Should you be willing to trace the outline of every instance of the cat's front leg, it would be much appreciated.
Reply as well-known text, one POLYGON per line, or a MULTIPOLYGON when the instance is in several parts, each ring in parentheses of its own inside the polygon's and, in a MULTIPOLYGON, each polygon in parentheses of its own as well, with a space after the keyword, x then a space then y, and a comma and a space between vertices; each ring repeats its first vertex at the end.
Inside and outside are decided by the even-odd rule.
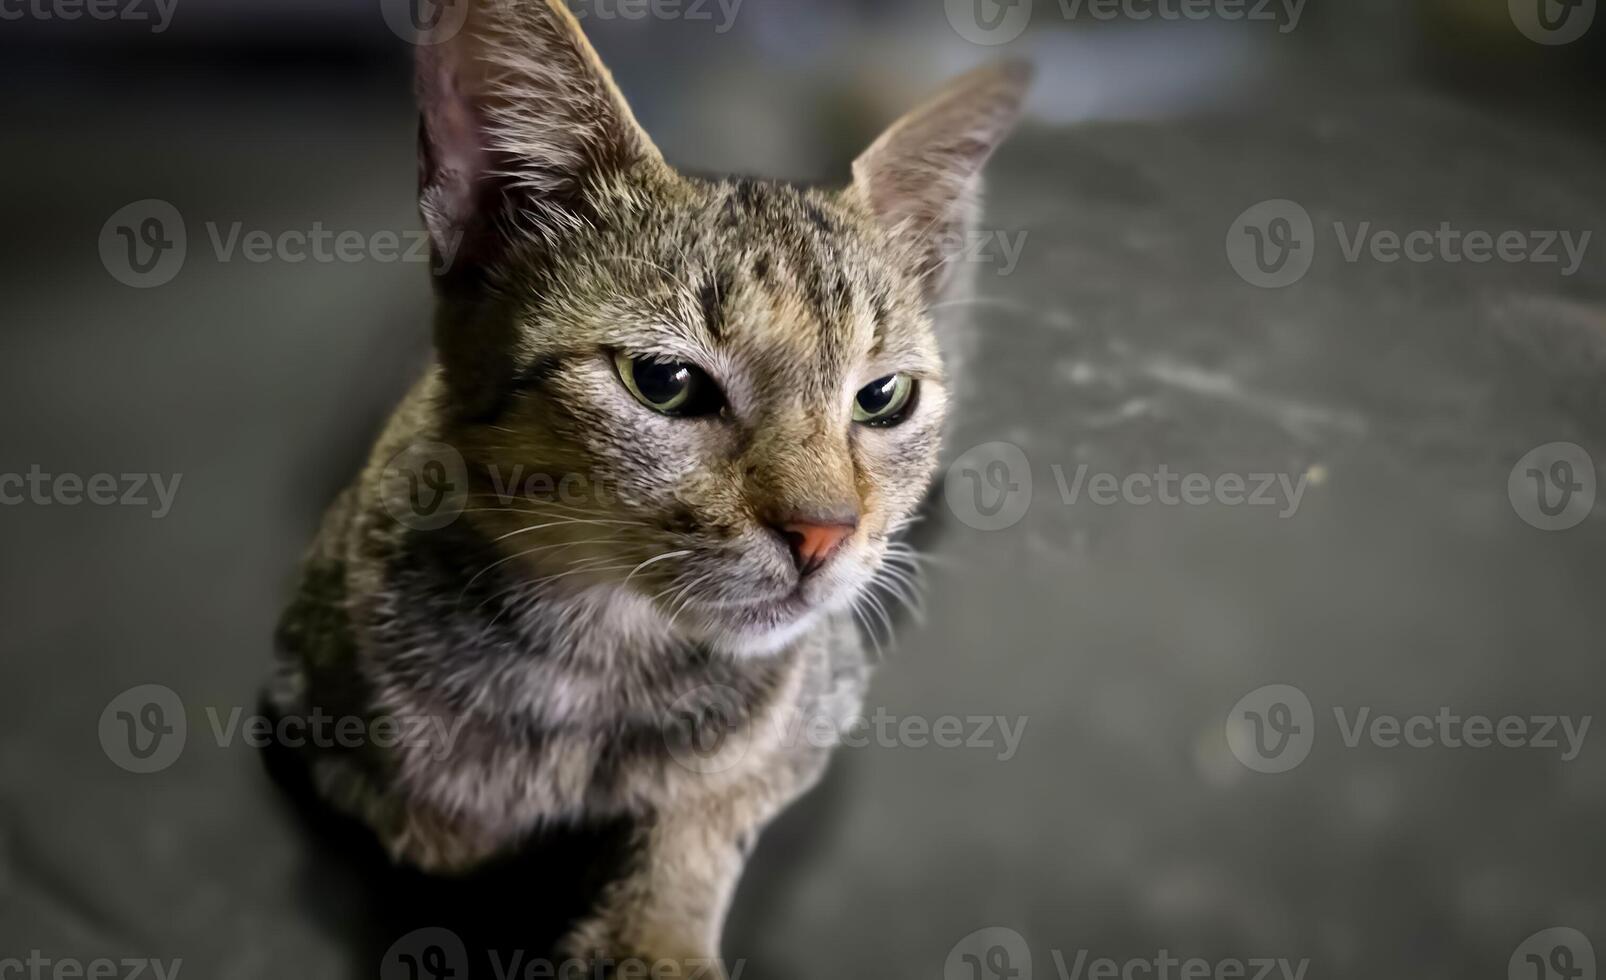
POLYGON ((726 913, 748 855, 762 827, 784 805, 772 785, 759 782, 719 796, 681 800, 644 818, 636 834, 626 872, 604 890, 595 910, 574 929, 563 943, 565 953, 597 965, 609 965, 621 974, 659 977, 724 979, 727 975, 718 953, 726 913), (629 974, 621 968, 631 963, 629 974))

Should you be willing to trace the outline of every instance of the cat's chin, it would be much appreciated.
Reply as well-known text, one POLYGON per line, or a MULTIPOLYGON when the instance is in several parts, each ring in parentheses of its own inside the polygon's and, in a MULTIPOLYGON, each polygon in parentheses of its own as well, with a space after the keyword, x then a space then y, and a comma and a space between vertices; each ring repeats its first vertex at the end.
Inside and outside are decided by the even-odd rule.
POLYGON ((762 657, 781 652, 819 624, 823 617, 851 608, 853 599, 873 573, 859 562, 839 561, 826 571, 766 597, 689 602, 673 618, 682 636, 715 651, 733 657, 762 657))
POLYGON ((825 610, 796 596, 736 608, 708 609, 691 616, 685 626, 693 638, 717 652, 734 657, 768 656, 780 652, 814 626, 825 610))

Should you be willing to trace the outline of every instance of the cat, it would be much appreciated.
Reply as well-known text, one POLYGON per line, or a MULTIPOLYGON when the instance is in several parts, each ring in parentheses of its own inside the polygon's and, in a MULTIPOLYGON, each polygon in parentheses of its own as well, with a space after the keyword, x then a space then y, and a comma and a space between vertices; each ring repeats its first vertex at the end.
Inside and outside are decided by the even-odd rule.
POLYGON ((297 592, 281 623, 269 703, 281 717, 387 719, 398 738, 304 750, 305 770, 326 801, 366 824, 399 864, 449 876, 474 869, 552 828, 598 819, 629 820, 632 860, 565 934, 563 953, 589 961, 716 962, 724 915, 759 829, 820 777, 829 750, 798 732, 821 721, 838 732, 859 713, 869 667, 853 609, 879 574, 897 576, 911 559, 895 542, 925 496, 937 467, 949 391, 931 310, 955 280, 950 243, 974 224, 982 167, 1017 121, 1031 72, 1015 62, 972 72, 893 126, 856 161, 848 187, 835 192, 755 179, 707 180, 674 172, 641 128, 571 13, 557 0, 468 0, 467 21, 416 49, 421 213, 438 256, 435 358, 384 429, 361 476, 335 500, 304 562, 297 592), (419 459, 457 480, 459 511, 440 524, 397 518, 396 499, 419 491, 419 459))

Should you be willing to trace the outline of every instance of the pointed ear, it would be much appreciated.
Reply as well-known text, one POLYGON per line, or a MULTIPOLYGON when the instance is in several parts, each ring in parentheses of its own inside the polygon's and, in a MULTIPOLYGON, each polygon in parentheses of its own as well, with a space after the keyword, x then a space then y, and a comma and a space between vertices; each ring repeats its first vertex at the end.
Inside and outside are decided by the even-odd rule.
POLYGON ((911 262, 926 283, 929 296, 939 294, 948 279, 948 261, 956 252, 955 245, 976 221, 983 166, 1017 122, 1034 72, 1024 62, 1010 62, 977 70, 954 81, 943 92, 893 125, 854 163, 854 194, 911 249, 911 262))
POLYGON ((456 0, 467 7, 466 16, 420 37, 416 60, 418 101, 420 106, 420 206, 438 255, 456 260, 451 265, 495 260, 511 222, 550 239, 586 219, 585 188, 642 164, 664 166, 660 155, 639 125, 576 20, 561 0, 456 0))

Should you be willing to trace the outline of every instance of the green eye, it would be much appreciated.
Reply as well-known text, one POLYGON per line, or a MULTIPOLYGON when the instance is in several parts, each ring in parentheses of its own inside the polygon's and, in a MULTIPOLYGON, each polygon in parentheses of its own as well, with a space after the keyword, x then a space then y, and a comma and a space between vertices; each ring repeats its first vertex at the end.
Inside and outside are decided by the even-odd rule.
POLYGON ((718 387, 703 371, 689 364, 662 361, 619 354, 615 356, 615 368, 623 385, 642 404, 658 413, 674 417, 689 417, 712 414, 724 406, 724 398, 718 387))
POLYGON ((874 427, 890 427, 898 424, 906 418, 913 406, 917 385, 914 379, 905 374, 896 374, 879 379, 859 391, 855 399, 853 416, 855 422, 874 427))

